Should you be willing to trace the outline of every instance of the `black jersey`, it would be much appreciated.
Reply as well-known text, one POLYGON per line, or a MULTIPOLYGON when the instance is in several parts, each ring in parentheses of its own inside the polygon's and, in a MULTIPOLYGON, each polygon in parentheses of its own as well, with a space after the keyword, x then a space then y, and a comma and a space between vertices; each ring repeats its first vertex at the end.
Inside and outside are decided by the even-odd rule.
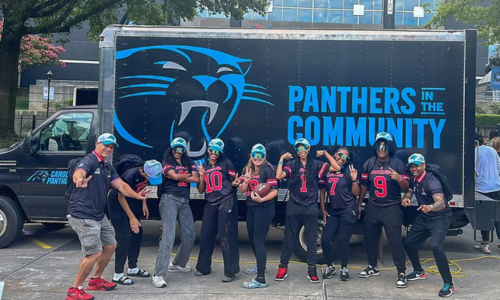
POLYGON ((216 204, 220 203, 231 197, 235 194, 236 189, 232 186, 232 182, 236 177, 236 172, 233 163, 227 159, 224 161, 217 160, 215 165, 210 164, 209 162, 205 162, 203 165, 206 171, 204 179, 205 185, 205 198, 209 203, 216 204))
POLYGON ((349 168, 346 166, 342 166, 340 171, 336 172, 329 171, 330 165, 327 165, 327 172, 324 172, 322 178, 325 182, 325 186, 330 207, 334 209, 338 209, 342 208, 351 207, 356 204, 354 195, 352 193, 352 182, 349 168))
POLYGON ((298 170, 294 170, 295 160, 287 162, 283 169, 283 170, 288 178, 292 178, 293 172, 298 172, 299 179, 290 185, 289 185, 290 199, 301 205, 309 205, 318 201, 318 193, 319 189, 324 187, 324 182, 321 178, 324 171, 325 172, 327 164, 321 161, 317 160, 312 160, 311 164, 312 168, 311 172, 315 174, 314 180, 307 180, 307 176, 306 169, 302 165, 298 170))
MULTIPOLYGON (((258 206, 266 204, 264 203, 260 203, 255 201, 251 198, 250 194, 255 188, 259 183, 268 183, 273 191, 278 189, 278 183, 276 177, 275 170, 266 163, 262 165, 259 171, 259 174, 251 176, 246 193, 246 206, 258 206)), ((245 175, 246 169, 243 169, 242 174, 245 175)))
POLYGON ((182 165, 175 161, 174 164, 163 163, 163 175, 165 178, 163 193, 173 194, 185 198, 189 198, 190 194, 190 183, 180 181, 172 179, 167 177, 168 171, 174 170, 178 174, 183 174, 192 173, 193 170, 197 170, 195 165, 188 166, 182 165))
MULTIPOLYGON (((121 179, 130 186, 132 190, 136 191, 138 193, 146 187, 148 183, 148 179, 145 178, 140 172, 140 167, 136 167, 129 169, 122 174, 121 179)), ((109 199, 109 208, 113 210, 119 210, 124 211, 118 200, 118 194, 121 194, 117 189, 113 189, 110 194, 109 199)), ((134 214, 140 214, 142 211, 142 206, 143 202, 133 198, 126 197, 127 202, 129 207, 134 214)))
POLYGON ((408 180, 408 176, 406 173, 406 169, 402 161, 396 158, 391 158, 392 164, 390 161, 384 162, 380 162, 376 159, 374 164, 371 170, 367 170, 369 166, 370 159, 365 162, 361 178, 361 183, 369 187, 369 202, 377 206, 383 206, 400 205, 401 201, 401 189, 399 183, 390 177, 390 170, 391 166, 397 173, 401 175, 402 180, 408 180))
MULTIPOLYGON (((421 176, 417 178, 411 177, 410 182, 410 188, 414 193, 419 205, 431 205, 435 203, 433 197, 439 195, 445 198, 442 185, 440 181, 432 174, 434 173, 424 171, 424 172, 421 176)), ((446 215, 451 215, 451 210, 446 199, 445 200, 445 209, 441 211, 431 211, 425 215, 430 218, 446 215)))

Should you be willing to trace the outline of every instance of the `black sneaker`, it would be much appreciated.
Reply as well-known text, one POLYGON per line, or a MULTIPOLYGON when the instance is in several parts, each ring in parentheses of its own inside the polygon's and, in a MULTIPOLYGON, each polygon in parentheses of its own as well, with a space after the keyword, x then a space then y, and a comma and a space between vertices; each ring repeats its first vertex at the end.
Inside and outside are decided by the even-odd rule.
POLYGON ((373 267, 370 265, 368 265, 364 270, 360 272, 358 276, 361 278, 367 278, 372 276, 376 276, 380 274, 379 270, 377 266, 373 267))
POLYGON ((456 291, 454 287, 454 286, 449 283, 445 283, 441 290, 440 290, 438 295, 441 297, 450 297, 456 291))
POLYGON ((424 270, 420 271, 414 271, 407 275, 407 280, 412 281, 417 280, 421 280, 426 279, 426 274, 424 270))
POLYGON ((326 268, 323 274, 323 279, 328 279, 332 278, 335 273, 336 273, 335 267, 332 263, 332 265, 326 267, 326 268))
POLYGON ((318 276, 317 275, 317 271, 315 267, 313 268, 308 268, 308 272, 307 276, 310 281, 310 282, 315 283, 319 283, 320 281, 318 276))
POLYGON ((340 272, 340 280, 343 281, 349 281, 349 272, 347 268, 345 267, 340 270, 341 274, 340 272))
POLYGON ((405 274, 404 273, 400 273, 397 280, 396 285, 399 288, 406 288, 407 286, 407 278, 405 274))

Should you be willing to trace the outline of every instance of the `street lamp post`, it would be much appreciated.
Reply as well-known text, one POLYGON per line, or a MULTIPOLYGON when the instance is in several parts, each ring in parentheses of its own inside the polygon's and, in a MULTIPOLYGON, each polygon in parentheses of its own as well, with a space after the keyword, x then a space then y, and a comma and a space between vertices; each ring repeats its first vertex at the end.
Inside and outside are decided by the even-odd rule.
POLYGON ((50 86, 53 75, 53 74, 50 69, 46 75, 47 77, 48 83, 48 87, 47 104, 47 108, 46 117, 48 120, 49 114, 49 110, 50 92, 50 86))

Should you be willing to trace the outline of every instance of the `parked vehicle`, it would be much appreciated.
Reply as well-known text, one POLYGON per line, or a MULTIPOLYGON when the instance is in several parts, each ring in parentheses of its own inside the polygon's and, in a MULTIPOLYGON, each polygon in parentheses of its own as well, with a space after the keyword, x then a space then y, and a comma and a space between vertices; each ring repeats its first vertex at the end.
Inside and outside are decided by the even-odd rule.
MULTIPOLYGON (((64 222, 67 204, 63 198, 68 161, 93 149, 96 133, 112 132, 117 136, 120 147, 115 150, 114 158, 126 153, 134 153, 148 159, 160 159, 173 137, 182 136, 188 141, 188 154, 196 160, 203 160, 208 142, 214 138, 221 138, 226 144, 225 153, 240 171, 247 162, 251 147, 257 143, 263 143, 267 149, 269 161, 276 163, 283 152, 293 150, 293 142, 300 137, 308 139, 315 150, 339 143, 354 150, 356 167, 360 168, 370 155, 376 132, 387 131, 393 135, 402 157, 418 151, 424 154, 427 160, 441 165, 453 188, 454 197, 450 204, 453 209, 452 230, 469 224, 464 208, 474 212, 474 108, 476 32, 472 30, 444 31, 307 30, 172 28, 140 26, 108 26, 101 35, 99 98, 98 106, 72 107, 59 112, 27 135, 24 140, 0 152, 0 247, 5 247, 21 230, 23 222, 64 222), (65 135, 56 135, 61 126, 65 135)), ((286 186, 284 181, 278 197, 275 225, 284 225, 286 186)), ((203 196, 193 190, 191 203, 195 217, 200 220, 204 203, 203 196)), ((411 224, 415 211, 415 207, 405 210, 405 225, 411 224)), ((302 258, 305 250, 300 238, 297 242, 297 254, 302 258)), ((157 200, 150 200, 152 215, 157 215, 157 200)), ((240 205, 241 221, 245 218, 245 205, 240 205)))

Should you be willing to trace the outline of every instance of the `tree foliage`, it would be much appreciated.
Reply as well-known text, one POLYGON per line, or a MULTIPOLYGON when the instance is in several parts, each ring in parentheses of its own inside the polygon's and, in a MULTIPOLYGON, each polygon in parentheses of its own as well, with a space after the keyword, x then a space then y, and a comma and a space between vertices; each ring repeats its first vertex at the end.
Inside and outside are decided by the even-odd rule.
MULTIPOLYGON (((190 20, 194 18, 197 10, 207 10, 240 19, 248 10, 253 10, 263 14, 267 4, 267 0, 0 0, 0 9, 4 24, 2 36, 0 43, 0 66, 4 69, 0 73, 0 112, 9 116, 14 115, 17 86, 18 66, 22 38, 28 34, 39 34, 68 33, 72 28, 82 26, 83 22, 88 21, 90 26, 89 36, 97 38, 107 24, 119 23, 117 16, 122 15, 136 24, 161 25, 168 24, 175 25, 179 19, 190 20)), ((13 118, 0 118, 0 133, 13 133, 13 118)))
POLYGON ((441 0, 438 5, 436 14, 426 25, 427 29, 434 26, 439 27, 444 26, 452 18, 467 24, 474 24, 478 30, 478 37, 485 39, 488 44, 500 43, 500 0, 483 1, 479 0, 441 0))

